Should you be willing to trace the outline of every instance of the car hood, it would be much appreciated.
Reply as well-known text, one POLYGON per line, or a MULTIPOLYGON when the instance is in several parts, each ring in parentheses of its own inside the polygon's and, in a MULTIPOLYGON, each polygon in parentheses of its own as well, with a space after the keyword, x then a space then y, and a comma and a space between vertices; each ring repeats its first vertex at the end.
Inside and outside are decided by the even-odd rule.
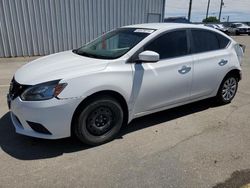
POLYGON ((93 72, 96 72, 105 69, 109 61, 107 60, 97 59, 81 56, 76 54, 71 51, 67 51, 58 53, 39 58, 25 65, 18 69, 14 76, 15 79, 18 83, 28 85, 33 85, 49 81, 60 79, 65 79, 79 76, 93 72))

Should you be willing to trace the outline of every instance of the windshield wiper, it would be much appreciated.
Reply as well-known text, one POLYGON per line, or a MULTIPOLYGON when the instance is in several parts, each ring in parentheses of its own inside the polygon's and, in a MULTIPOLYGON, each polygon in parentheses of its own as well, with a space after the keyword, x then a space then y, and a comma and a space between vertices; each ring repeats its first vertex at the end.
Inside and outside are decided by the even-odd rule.
POLYGON ((72 49, 72 52, 77 54, 83 56, 94 58, 101 59, 113 59, 115 58, 105 56, 97 55, 88 53, 81 51, 81 53, 78 49, 74 49, 73 51, 72 49))
POLYGON ((72 52, 82 56, 90 57, 95 58, 96 56, 95 55, 84 52, 79 52, 79 50, 78 49, 74 49, 73 51, 72 49, 72 52))

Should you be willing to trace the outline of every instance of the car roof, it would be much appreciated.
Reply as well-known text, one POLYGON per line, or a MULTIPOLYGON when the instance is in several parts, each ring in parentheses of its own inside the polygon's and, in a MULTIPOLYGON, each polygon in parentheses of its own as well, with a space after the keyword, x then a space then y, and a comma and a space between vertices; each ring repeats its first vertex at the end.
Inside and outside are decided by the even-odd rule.
POLYGON ((154 29, 156 30, 161 29, 166 30, 171 29, 188 28, 198 28, 207 29, 207 27, 202 25, 191 24, 183 23, 147 23, 143 24, 138 24, 125 26, 122 28, 137 28, 150 29, 154 29))
POLYGON ((217 29, 202 25, 198 24, 194 24, 180 23, 145 23, 143 24, 139 24, 124 26, 121 28, 128 28, 145 29, 151 29, 158 30, 162 32, 174 29, 179 29, 192 28, 208 30, 218 33, 219 33, 229 39, 232 40, 230 37, 223 33, 218 30, 217 29))

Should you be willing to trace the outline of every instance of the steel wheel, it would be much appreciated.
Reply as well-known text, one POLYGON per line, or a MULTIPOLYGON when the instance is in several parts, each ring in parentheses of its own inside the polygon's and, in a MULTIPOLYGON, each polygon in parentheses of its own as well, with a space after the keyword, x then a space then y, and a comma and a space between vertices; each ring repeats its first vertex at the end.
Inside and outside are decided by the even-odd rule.
POLYGON ((118 133, 122 125, 123 121, 123 110, 119 102, 115 99, 109 96, 102 96, 91 99, 88 103, 86 103, 83 107, 80 114, 77 118, 76 124, 74 126, 74 131, 79 140, 89 145, 99 145, 107 142, 112 140, 118 133))
POLYGON ((100 106, 92 111, 87 118, 87 123, 86 121, 87 129, 91 135, 100 136, 106 133, 110 130, 112 129, 112 128, 115 124, 115 115, 112 110, 107 106, 100 106))

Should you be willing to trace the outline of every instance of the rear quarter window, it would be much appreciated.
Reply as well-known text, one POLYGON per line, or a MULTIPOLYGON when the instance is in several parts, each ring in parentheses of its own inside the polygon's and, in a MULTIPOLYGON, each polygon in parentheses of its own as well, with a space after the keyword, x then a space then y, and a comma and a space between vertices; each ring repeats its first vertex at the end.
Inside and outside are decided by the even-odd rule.
POLYGON ((226 37, 218 33, 216 33, 216 36, 219 42, 219 45, 220 49, 226 48, 230 42, 230 41, 231 40, 226 37))

